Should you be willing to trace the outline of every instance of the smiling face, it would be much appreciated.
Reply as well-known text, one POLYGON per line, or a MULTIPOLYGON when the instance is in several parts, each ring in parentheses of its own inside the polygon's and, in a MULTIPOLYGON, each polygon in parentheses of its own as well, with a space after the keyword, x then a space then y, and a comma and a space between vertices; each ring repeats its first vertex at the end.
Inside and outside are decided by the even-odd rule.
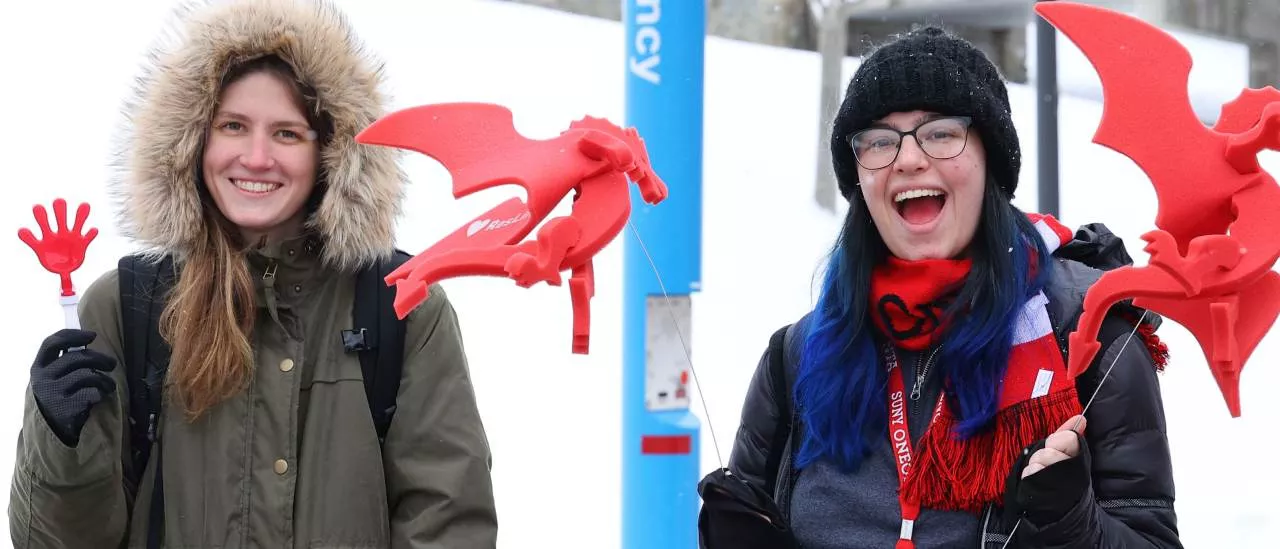
POLYGON ((248 73, 225 88, 212 121, 202 161, 203 180, 220 212, 240 229, 249 243, 264 236, 285 237, 295 235, 301 228, 305 203, 315 187, 318 168, 318 145, 302 111, 294 89, 278 76, 264 71, 248 73))
POLYGON ((859 156, 859 189, 876 227, 889 251, 899 259, 910 260, 956 258, 962 255, 972 239, 981 214, 986 174, 985 149, 973 128, 956 134, 957 128, 966 128, 933 113, 915 111, 894 113, 877 121, 870 129, 891 128, 904 132, 919 128, 918 136, 934 154, 956 150, 947 145, 964 145, 958 155, 945 159, 932 158, 912 136, 901 137, 901 146, 892 162, 878 169, 867 169, 863 164, 877 166, 876 162, 867 162, 876 149, 887 150, 891 158, 894 132, 862 133, 853 144, 859 156))

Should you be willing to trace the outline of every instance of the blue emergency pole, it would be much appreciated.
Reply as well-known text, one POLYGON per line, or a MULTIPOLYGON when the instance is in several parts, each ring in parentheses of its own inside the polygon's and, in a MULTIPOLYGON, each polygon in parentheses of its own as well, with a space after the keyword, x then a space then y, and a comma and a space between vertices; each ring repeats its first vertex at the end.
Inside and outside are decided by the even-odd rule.
POLYGON ((624 0, 626 125, 635 127, 645 141, 653 167, 669 188, 669 198, 654 207, 643 203, 635 186, 631 186, 632 221, 644 244, 628 229, 624 229, 623 378, 622 549, 693 549, 697 547, 697 515, 700 503, 696 488, 700 477, 700 421, 690 410, 690 371, 684 348, 692 345, 690 294, 700 288, 701 246, 704 50, 706 10, 703 0, 624 0), (661 284, 650 261, 661 275, 661 284))

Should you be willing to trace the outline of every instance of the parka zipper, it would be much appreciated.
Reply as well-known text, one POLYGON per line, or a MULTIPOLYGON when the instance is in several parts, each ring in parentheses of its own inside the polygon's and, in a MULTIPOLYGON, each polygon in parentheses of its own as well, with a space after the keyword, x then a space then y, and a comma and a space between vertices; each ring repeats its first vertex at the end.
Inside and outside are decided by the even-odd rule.
POLYGON ((927 360, 924 359, 925 355, 922 353, 917 358, 916 374, 914 383, 909 397, 912 402, 910 413, 912 419, 915 419, 919 405, 918 403, 922 396, 923 386, 932 365, 937 354, 941 348, 940 344, 929 354, 927 360))
POLYGON ((919 355, 917 359, 916 378, 910 396, 911 400, 916 401, 921 399, 923 384, 935 357, 941 346, 934 348, 927 361, 924 361, 924 354, 919 355), (923 360, 923 367, 920 365, 923 360))

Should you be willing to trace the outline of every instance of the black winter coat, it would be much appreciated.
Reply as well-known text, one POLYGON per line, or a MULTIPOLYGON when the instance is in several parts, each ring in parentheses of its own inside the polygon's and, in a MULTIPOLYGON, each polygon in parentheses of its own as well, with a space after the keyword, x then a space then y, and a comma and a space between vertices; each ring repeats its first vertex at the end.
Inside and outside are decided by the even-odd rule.
MULTIPOLYGON (((1154 360, 1139 336, 1129 337, 1141 312, 1123 304, 1115 306, 1104 321, 1098 339, 1103 346, 1089 370, 1076 379, 1082 405, 1093 395, 1107 366, 1116 363, 1086 414, 1088 423, 1085 435, 1091 458, 1091 489, 1059 522, 1037 526, 1023 519, 1007 548, 1180 548, 1174 506, 1174 483, 1162 401, 1154 360)), ((797 473, 791 465, 799 441, 790 436, 803 430, 794 411, 783 418, 774 396, 778 389, 770 353, 766 352, 759 363, 748 390, 728 469, 773 496, 784 516, 789 519, 791 490, 797 473), (771 455, 776 463, 770 463, 772 446, 781 444, 782 451, 771 455), (780 421, 788 421, 790 428, 778 431, 780 421)), ((1054 332, 1063 348, 1080 315, 1085 291, 1105 270, 1132 263, 1120 240, 1099 224, 1078 230, 1075 239, 1057 251, 1052 283, 1045 291, 1054 332)), ((989 505, 980 516, 981 533, 971 546, 978 549, 1001 549, 1017 521, 998 505, 989 505)), ((787 386, 793 385, 808 315, 787 329, 784 341, 787 386)), ((1159 319, 1147 311, 1145 321, 1158 325, 1159 319)))

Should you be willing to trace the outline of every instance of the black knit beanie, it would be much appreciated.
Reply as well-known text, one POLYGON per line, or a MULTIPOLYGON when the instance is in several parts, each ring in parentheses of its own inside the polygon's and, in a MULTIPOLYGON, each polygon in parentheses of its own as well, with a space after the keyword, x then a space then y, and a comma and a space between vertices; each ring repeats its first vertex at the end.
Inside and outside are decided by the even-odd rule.
POLYGON ((891 113, 924 109, 946 115, 971 117, 986 149, 986 161, 990 174, 1010 198, 1016 190, 1021 160, 1019 142, 1012 118, 1006 87, 997 69, 983 53, 967 41, 934 25, 914 30, 878 48, 864 59, 848 86, 845 97, 835 119, 830 143, 834 170, 841 193, 847 200, 854 191, 858 180, 856 161, 848 137, 891 113))

